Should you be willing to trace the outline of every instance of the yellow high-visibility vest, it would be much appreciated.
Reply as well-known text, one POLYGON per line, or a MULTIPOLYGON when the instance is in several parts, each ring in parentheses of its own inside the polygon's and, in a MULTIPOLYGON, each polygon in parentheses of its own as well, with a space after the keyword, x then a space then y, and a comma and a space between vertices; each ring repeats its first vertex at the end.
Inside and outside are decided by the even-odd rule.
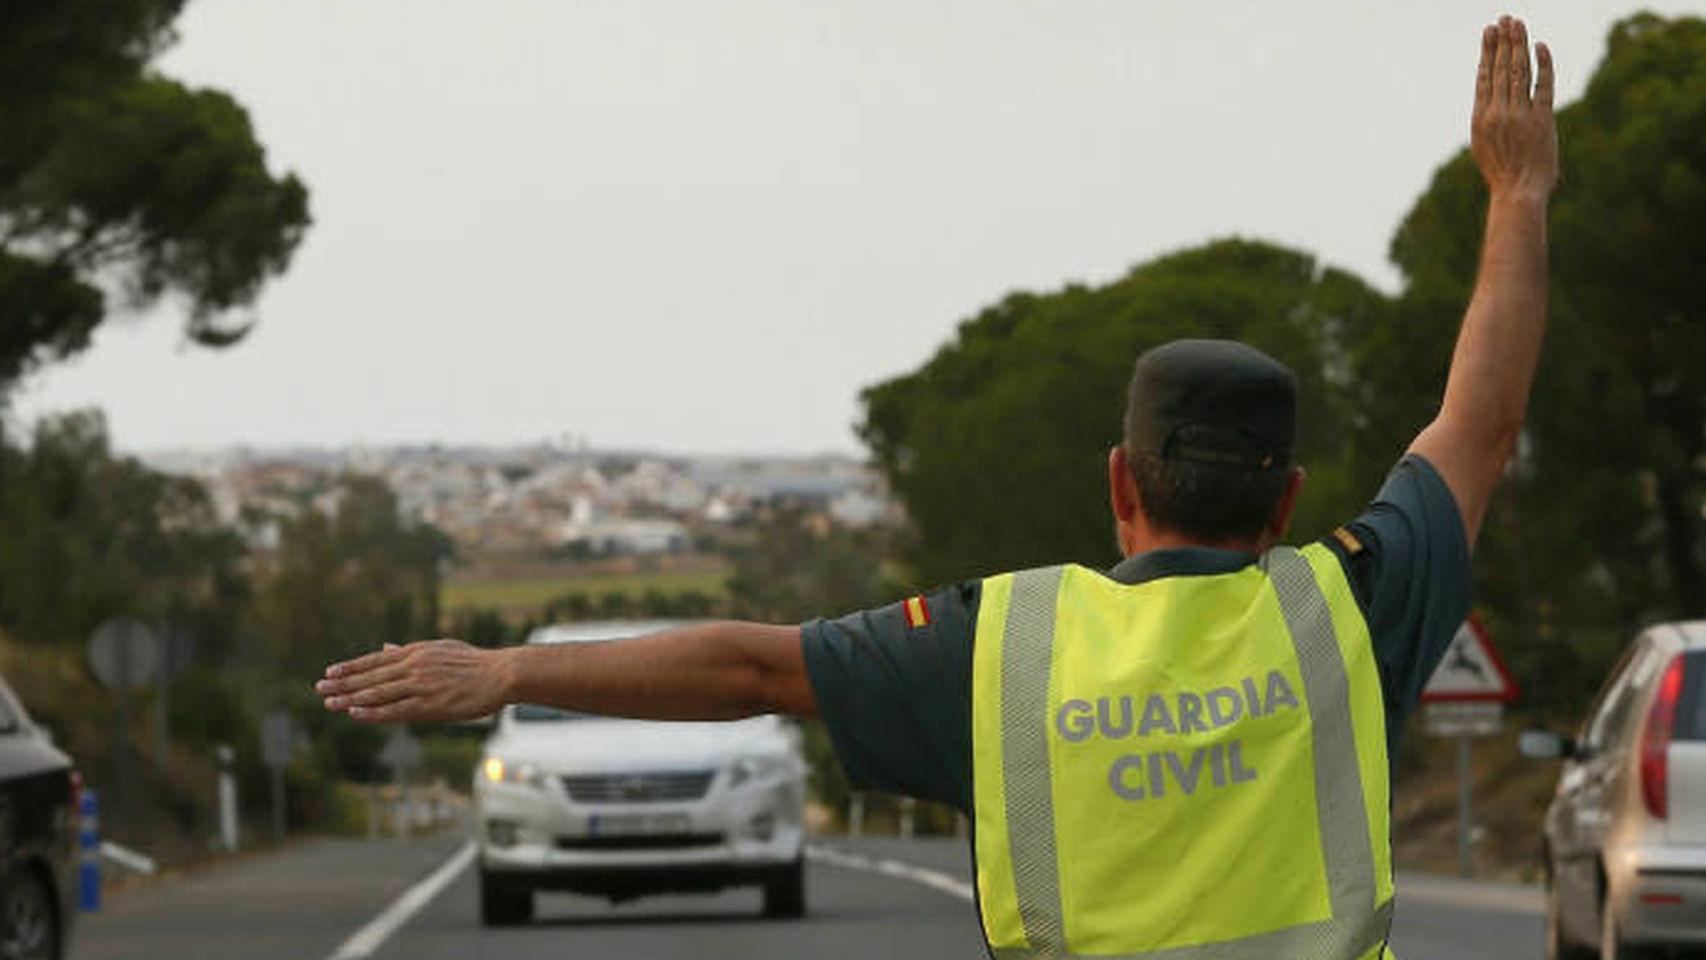
POLYGON ((1363 960, 1385 956, 1393 896, 1387 749, 1382 694, 1369 631, 1336 556, 1316 544, 1300 550, 1277 547, 1243 570, 1219 575, 1167 577, 1129 586, 1076 564, 993 576, 983 582, 972 671, 976 873, 983 930, 997 959, 1107 957, 1153 960, 1363 960))

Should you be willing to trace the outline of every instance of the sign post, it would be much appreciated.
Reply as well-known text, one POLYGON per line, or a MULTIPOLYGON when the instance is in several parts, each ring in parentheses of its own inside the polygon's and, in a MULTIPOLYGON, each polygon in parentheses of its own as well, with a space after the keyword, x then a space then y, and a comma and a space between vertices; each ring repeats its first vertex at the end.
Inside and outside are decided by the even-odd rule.
POLYGON ((119 784, 129 784, 131 759, 130 728, 131 720, 130 691, 146 685, 155 675, 159 657, 158 643, 153 632, 142 622, 132 619, 114 619, 103 622, 90 637, 88 651, 90 665, 97 678, 115 693, 116 719, 114 760, 116 768, 108 799, 109 813, 123 806, 119 784))
POLYGON ((1457 739, 1458 815, 1458 856, 1460 876, 1469 877, 1473 874, 1472 739, 1496 735, 1503 727, 1503 705, 1518 698, 1518 688, 1482 625, 1473 616, 1461 625, 1440 663, 1426 685, 1422 695, 1428 734, 1457 739))
POLYGON ((168 625, 156 633, 157 665, 155 672, 154 725, 156 768, 164 771, 169 745, 169 699, 171 682, 188 670, 193 660, 194 650, 193 636, 174 626, 168 625))

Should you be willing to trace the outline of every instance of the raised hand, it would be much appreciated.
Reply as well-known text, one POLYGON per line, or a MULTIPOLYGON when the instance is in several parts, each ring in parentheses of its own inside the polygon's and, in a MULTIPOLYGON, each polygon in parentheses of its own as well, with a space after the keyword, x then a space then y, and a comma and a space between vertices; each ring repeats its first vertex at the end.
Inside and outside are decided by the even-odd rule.
POLYGON ((1525 192, 1543 197, 1549 194, 1558 180, 1558 147, 1553 107, 1554 77, 1551 53, 1545 43, 1535 45, 1536 71, 1531 83, 1529 42, 1525 23, 1507 15, 1484 29, 1472 119, 1471 152, 1492 193, 1525 192))
POLYGON ((325 678, 315 685, 328 710, 346 712, 354 719, 371 722, 463 721, 489 715, 504 705, 510 681, 507 660, 500 651, 477 648, 457 640, 431 640, 400 646, 389 645, 378 652, 327 667, 325 678))

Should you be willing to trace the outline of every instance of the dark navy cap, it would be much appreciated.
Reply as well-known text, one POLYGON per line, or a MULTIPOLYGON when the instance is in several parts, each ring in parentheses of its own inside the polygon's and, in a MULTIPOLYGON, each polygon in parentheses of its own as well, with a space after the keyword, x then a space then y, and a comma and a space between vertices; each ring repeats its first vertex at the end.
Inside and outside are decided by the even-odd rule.
POLYGON ((1297 379, 1289 368, 1253 347, 1231 340, 1183 339, 1150 349, 1138 357, 1130 384, 1124 423, 1125 441, 1131 450, 1162 458, 1254 470, 1290 467, 1296 431, 1297 379))

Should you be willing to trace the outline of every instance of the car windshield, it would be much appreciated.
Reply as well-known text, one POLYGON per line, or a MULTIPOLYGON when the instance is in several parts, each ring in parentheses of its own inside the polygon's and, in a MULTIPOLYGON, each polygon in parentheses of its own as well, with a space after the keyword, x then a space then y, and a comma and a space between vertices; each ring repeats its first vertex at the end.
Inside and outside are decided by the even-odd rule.
POLYGON ((593 715, 533 704, 524 704, 517 706, 514 715, 515 720, 522 722, 551 722, 596 719, 593 715))

